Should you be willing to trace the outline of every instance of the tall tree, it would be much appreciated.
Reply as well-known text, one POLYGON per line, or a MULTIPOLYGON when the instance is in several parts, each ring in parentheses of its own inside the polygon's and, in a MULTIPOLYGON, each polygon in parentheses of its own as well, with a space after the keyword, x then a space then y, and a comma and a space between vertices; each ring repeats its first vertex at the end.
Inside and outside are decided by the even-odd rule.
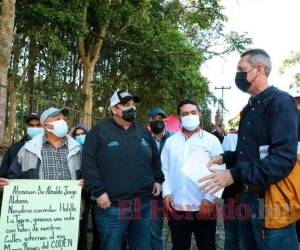
POLYGON ((15 8, 16 0, 2 0, 2 6, 0 20, 0 85, 1 83, 0 90, 0 142, 4 141, 4 137, 6 120, 6 115, 7 93, 7 88, 6 90, 8 80, 7 75, 11 50, 12 46, 13 38, 14 25, 15 15, 15 8))

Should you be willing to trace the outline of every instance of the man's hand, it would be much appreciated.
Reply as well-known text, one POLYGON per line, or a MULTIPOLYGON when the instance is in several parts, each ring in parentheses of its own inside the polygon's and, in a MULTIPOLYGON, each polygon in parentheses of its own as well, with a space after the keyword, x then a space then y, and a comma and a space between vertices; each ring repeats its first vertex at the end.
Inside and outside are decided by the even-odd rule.
POLYGON ((96 201, 99 208, 100 206, 102 209, 106 209, 110 207, 111 207, 111 202, 107 193, 102 194, 101 196, 97 197, 96 201))
POLYGON ((4 187, 5 186, 9 184, 9 183, 8 179, 4 178, 0 178, 0 191, 3 191, 4 187))
POLYGON ((169 210, 167 211, 174 212, 173 207, 172 209, 173 203, 173 197, 172 195, 168 195, 164 197, 164 206, 169 210))
POLYGON ((79 186, 82 187, 84 186, 84 179, 80 179, 79 182, 79 186))
POLYGON ((219 170, 212 174, 202 178, 198 181, 200 189, 205 193, 214 194, 221 189, 230 185, 234 183, 230 170, 219 170))
POLYGON ((161 192, 161 184, 159 183, 154 183, 153 190, 152 194, 155 196, 159 196, 161 192))
POLYGON ((205 199, 203 200, 202 201, 200 207, 199 212, 202 216, 209 217, 210 217, 214 210, 215 205, 214 203, 209 201, 205 199))
POLYGON ((223 157, 222 155, 219 155, 215 156, 209 157, 209 161, 207 165, 208 168, 210 169, 211 166, 215 164, 218 164, 219 165, 223 163, 223 157))

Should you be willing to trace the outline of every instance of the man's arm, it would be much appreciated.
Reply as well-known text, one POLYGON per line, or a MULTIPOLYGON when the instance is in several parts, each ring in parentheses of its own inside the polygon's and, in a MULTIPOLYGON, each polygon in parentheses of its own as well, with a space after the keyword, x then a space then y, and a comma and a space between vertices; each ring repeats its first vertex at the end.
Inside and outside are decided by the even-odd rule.
POLYGON ((162 184, 164 180, 164 175, 162 171, 161 165, 161 161, 160 157, 156 144, 149 131, 147 132, 149 137, 151 149, 152 149, 152 167, 154 175, 155 181, 157 183, 158 183, 162 184))
POLYGON ((19 157, 21 157, 22 152, 23 154, 23 149, 21 149, 17 156, 13 161, 9 168, 7 172, 7 178, 10 179, 18 179, 22 178, 22 165, 21 165, 19 157))
POLYGON ((2 160, 0 168, 0 177, 5 177, 5 178, 7 177, 7 173, 9 168, 11 164, 10 156, 9 153, 9 149, 8 149, 5 154, 2 160))
POLYGON ((101 178, 99 173, 97 159, 96 160, 97 151, 99 147, 99 141, 100 139, 97 133, 96 128, 94 128, 88 132, 86 138, 85 143, 83 147, 82 154, 82 165, 81 169, 84 180, 85 185, 89 191, 90 189, 92 194, 93 195, 97 198, 103 194, 107 191, 105 186, 101 178))
POLYGON ((279 100, 274 100, 272 104, 273 105, 271 115, 268 126, 269 130, 269 138, 270 136, 268 154, 265 158, 247 162, 243 162, 236 167, 229 169, 234 180, 235 181, 239 181, 243 183, 250 184, 268 185, 276 183, 288 176, 294 166, 296 161, 298 137, 297 134, 298 125, 297 116, 297 112, 295 104, 291 97, 287 95, 281 95, 279 100))

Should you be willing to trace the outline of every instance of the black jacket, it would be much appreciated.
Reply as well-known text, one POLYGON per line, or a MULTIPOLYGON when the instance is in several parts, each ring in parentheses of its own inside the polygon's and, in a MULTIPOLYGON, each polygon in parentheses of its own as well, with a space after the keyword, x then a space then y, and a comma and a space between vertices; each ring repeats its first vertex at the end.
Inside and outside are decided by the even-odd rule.
POLYGON ((24 136, 21 140, 15 143, 9 147, 5 154, 1 163, 0 172, 0 177, 8 178, 7 177, 7 173, 10 166, 13 162, 17 155, 19 151, 24 145, 26 142, 30 140, 31 139, 27 136, 24 136))
POLYGON ((296 107, 294 99, 286 93, 279 90, 272 85, 257 96, 250 100, 248 104, 242 113, 239 128, 239 134, 236 152, 225 152, 224 157, 225 163, 229 163, 234 166, 230 170, 234 180, 247 184, 253 184, 265 187, 278 182, 288 176, 294 166, 296 161, 298 137, 298 120, 296 107))
POLYGON ((161 169, 160 157, 155 143, 150 132, 141 124, 137 122, 133 122, 130 128, 127 130, 120 126, 111 118, 100 122, 88 133, 83 147, 82 160, 82 171, 86 186, 91 192, 93 196, 98 197, 104 193, 107 192, 112 202, 116 202, 121 199, 130 199, 141 198, 147 199, 152 197, 152 190, 154 182, 162 183, 165 179, 161 169))

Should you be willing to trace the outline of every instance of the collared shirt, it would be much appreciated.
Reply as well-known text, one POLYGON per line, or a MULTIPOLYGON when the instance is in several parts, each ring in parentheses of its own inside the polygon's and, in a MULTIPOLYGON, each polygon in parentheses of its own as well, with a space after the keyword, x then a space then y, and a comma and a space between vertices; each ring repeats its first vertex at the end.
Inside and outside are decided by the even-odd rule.
POLYGON ((156 143, 157 148, 160 154, 162 151, 162 149, 167 139, 175 133, 165 130, 164 129, 163 136, 162 135, 161 139, 157 139, 157 136, 156 138, 155 134, 152 133, 152 136, 154 140, 156 143))
POLYGON ((181 211, 198 211, 201 202, 204 198, 211 201, 215 199, 215 197, 211 195, 203 193, 195 183, 186 176, 184 174, 181 170, 185 162, 194 150, 201 148, 211 156, 218 155, 224 152, 218 138, 205 131, 201 130, 188 138, 182 132, 178 132, 167 140, 162 152, 162 167, 165 177, 165 181, 163 184, 163 196, 172 194, 175 209, 181 211))
POLYGON ((43 170, 42 168, 44 179, 49 180, 71 180, 71 176, 67 161, 68 150, 67 141, 68 140, 64 139, 62 144, 59 148, 55 148, 45 137, 41 153, 42 155, 42 160, 43 170))

